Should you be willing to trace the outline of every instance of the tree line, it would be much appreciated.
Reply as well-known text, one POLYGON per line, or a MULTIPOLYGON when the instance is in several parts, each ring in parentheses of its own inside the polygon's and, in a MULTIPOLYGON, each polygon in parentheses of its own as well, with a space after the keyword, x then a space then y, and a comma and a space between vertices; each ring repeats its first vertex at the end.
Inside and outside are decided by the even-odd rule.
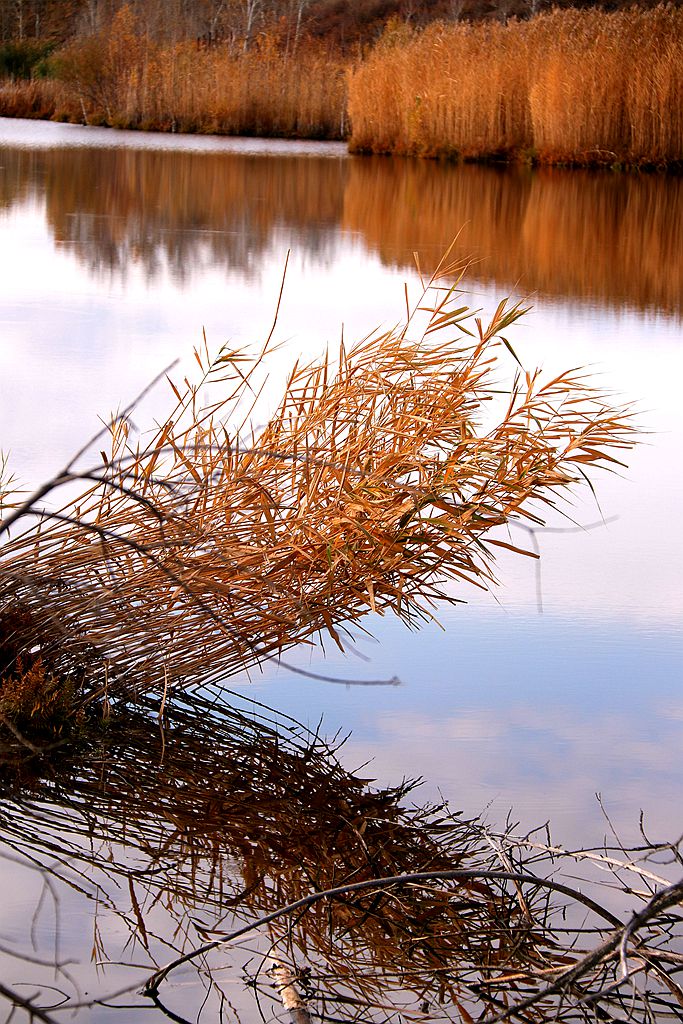
MULTIPOLYGON (((505 20, 510 16, 527 17, 551 6, 603 7, 612 9, 626 5, 623 0, 539 0, 0 0, 0 42, 38 42, 59 44, 75 37, 92 35, 106 29, 127 1, 147 36, 161 42, 175 42, 193 39, 200 46, 230 44, 238 48, 248 49, 261 32, 275 38, 288 50, 295 49, 302 38, 324 40, 343 50, 374 42, 392 20, 419 27, 434 21, 451 21, 490 18, 505 20)), ((651 6, 651 0, 641 0, 640 6, 651 6)))

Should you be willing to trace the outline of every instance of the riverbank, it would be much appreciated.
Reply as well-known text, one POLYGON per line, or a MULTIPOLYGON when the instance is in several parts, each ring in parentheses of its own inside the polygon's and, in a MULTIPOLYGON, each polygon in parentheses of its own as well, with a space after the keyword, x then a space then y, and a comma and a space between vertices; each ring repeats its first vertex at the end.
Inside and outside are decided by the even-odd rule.
POLYGON ((434 25, 419 33, 400 33, 381 42, 349 78, 349 113, 353 128, 350 143, 351 151, 468 159, 590 166, 680 168, 683 161, 683 10, 663 5, 651 10, 629 9, 611 13, 595 10, 556 10, 522 22, 434 25))
POLYGON ((122 8, 107 31, 69 44, 48 62, 50 77, 8 80, 0 86, 0 115, 49 119, 144 130, 348 140, 351 152, 392 154, 470 161, 679 170, 683 167, 683 9, 661 6, 648 10, 557 10, 520 22, 435 23, 417 31, 395 22, 372 48, 354 59, 311 40, 292 54, 265 35, 250 49, 236 51, 226 46, 199 47, 195 41, 163 45, 144 36, 130 8, 122 8))

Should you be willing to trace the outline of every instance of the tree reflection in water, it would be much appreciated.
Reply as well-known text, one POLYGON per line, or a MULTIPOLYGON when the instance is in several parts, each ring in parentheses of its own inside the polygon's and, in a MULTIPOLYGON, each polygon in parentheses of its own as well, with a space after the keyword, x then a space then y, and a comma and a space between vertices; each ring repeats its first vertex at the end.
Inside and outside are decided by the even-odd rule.
POLYGON ((213 267, 255 276, 281 231, 310 254, 331 258, 342 234, 359 239, 388 266, 412 270, 414 250, 437 261, 456 234, 462 232, 455 256, 478 258, 471 277, 503 289, 518 288, 525 294, 596 301, 606 305, 681 316, 683 285, 680 239, 683 231, 683 181, 676 177, 573 171, 458 166, 430 161, 321 155, 241 154, 228 148, 193 153, 182 140, 176 150, 76 147, 33 150, 3 147, 0 181, 0 210, 30 201, 42 202, 53 241, 73 253, 90 274, 125 277, 132 265, 140 266, 148 282, 167 271, 176 284, 185 287, 196 273, 213 267))
MULTIPOLYGON (((233 695, 234 707, 224 707, 216 693, 206 689, 177 696, 159 721, 159 703, 150 697, 81 739, 38 757, 16 740, 3 743, 0 821, 6 893, 24 884, 24 898, 37 901, 4 919, 2 993, 42 1020, 68 1020, 79 1005, 87 1016, 95 1005, 118 1007, 119 1020, 136 1020, 151 998, 140 994, 145 979, 162 963, 244 926, 255 925, 240 941, 219 946, 152 988, 152 999, 172 1020, 197 1019, 202 1007, 210 1020, 254 1020, 257 1013, 302 1021, 495 1020, 508 1015, 517 1020, 680 1019, 676 930, 681 886, 647 901, 665 883, 651 867, 630 857, 630 868, 617 874, 612 854, 564 856, 532 838, 516 843, 441 807, 413 806, 414 784, 378 790, 341 765, 337 744, 233 695), (611 868, 608 905, 603 909, 575 882, 578 869, 611 868), (262 916, 326 889, 369 884, 256 926, 262 916), (380 887, 371 880, 412 872, 462 873, 455 879, 380 887), (620 894, 622 910, 647 909, 630 933, 617 930, 620 894), (59 933, 51 955, 42 940, 47 901, 56 909, 45 934, 59 933), (588 963, 581 956, 612 936, 612 946, 588 963), (25 882, 30 872, 40 883, 36 891, 25 882), (564 886, 554 873, 564 864, 564 886)), ((677 849, 649 847, 641 857, 677 858, 677 849)))

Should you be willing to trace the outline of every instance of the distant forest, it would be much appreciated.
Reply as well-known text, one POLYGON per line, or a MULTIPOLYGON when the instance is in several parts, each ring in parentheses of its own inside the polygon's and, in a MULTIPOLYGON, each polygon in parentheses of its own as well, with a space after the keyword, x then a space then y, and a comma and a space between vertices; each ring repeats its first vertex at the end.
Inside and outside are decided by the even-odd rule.
MULTIPOLYGON (((145 35, 162 43, 193 39, 205 46, 223 42, 247 50, 259 34, 266 33, 287 48, 295 48, 303 39, 323 41, 345 52, 376 41, 389 22, 402 22, 417 28, 434 21, 526 18, 554 7, 599 7, 606 10, 614 10, 633 5, 623 0, 129 0, 128 6, 132 8, 145 35)), ((59 44, 75 37, 91 35, 107 28, 126 0, 0 0, 0 42, 37 40, 59 44)), ((655 0, 640 0, 638 7, 654 6, 655 0)))

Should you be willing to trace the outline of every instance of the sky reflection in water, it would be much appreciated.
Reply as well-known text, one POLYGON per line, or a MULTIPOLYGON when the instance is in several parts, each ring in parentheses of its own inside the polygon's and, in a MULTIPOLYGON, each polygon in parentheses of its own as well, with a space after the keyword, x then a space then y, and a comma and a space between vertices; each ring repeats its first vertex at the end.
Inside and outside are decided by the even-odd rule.
MULTIPOLYGON (((273 358, 272 387, 298 354, 312 356, 343 333, 351 340, 402 317, 402 281, 417 288, 410 255, 416 248, 428 266, 466 221, 460 250, 483 257, 468 281, 471 302, 490 311, 507 291, 536 292, 533 311, 511 340, 525 364, 555 369, 590 363, 605 384, 637 401, 650 436, 622 475, 599 480, 600 508, 586 495, 571 513, 579 524, 617 516, 619 520, 590 533, 541 535, 543 616, 538 616, 535 568, 527 559, 502 558, 496 595, 467 593, 468 606, 441 612, 445 633, 433 626, 413 635, 389 620, 369 623, 380 645, 359 645, 371 662, 301 651, 287 660, 336 677, 402 678, 402 688, 351 688, 306 681, 272 665, 253 675, 255 696, 313 724, 324 714, 325 729, 351 731, 344 758, 351 766, 375 758, 369 772, 384 783, 422 773, 430 795, 440 790, 470 814, 485 808, 498 823, 509 809, 528 826, 551 817, 559 839, 589 843, 606 830, 594 794, 599 789, 620 827, 632 834, 640 807, 662 833, 678 832, 677 797, 683 779, 681 669, 682 549, 680 538, 683 350, 681 321, 683 182, 662 178, 446 167, 425 162, 348 159, 340 147, 162 138, 0 121, 0 381, 0 436, 18 476, 33 482, 54 468, 98 423, 177 356, 185 366, 204 325, 211 345, 260 341, 269 330, 287 248, 293 253, 277 337, 287 342, 273 358)), ((166 404, 158 390, 137 417, 142 425, 166 404)))

